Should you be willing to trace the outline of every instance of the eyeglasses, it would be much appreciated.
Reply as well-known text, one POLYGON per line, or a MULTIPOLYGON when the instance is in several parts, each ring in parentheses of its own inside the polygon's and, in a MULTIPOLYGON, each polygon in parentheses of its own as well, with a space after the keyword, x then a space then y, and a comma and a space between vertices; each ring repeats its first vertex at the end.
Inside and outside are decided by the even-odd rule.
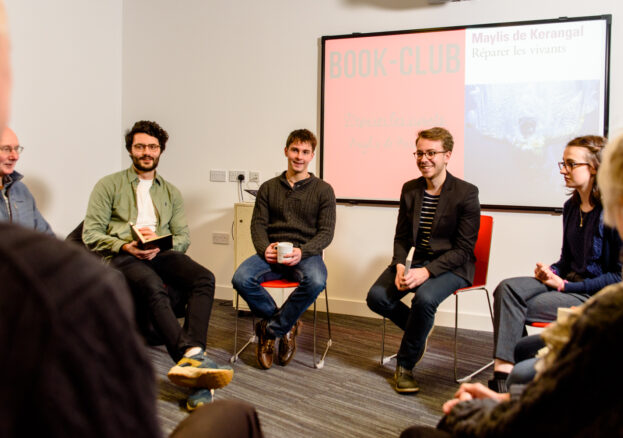
POLYGON ((591 164, 586 162, 582 162, 566 161, 567 162, 562 161, 557 163, 560 170, 566 169, 569 172, 573 171, 577 166, 585 165, 589 165, 591 164))
POLYGON ((413 154, 416 159, 420 159, 425 156, 426 156, 427 159, 432 159, 434 158, 436 154, 442 154, 446 152, 447 151, 437 151, 430 150, 426 151, 419 151, 413 152, 413 154))
POLYGON ((138 143, 131 146, 136 150, 142 152, 148 149, 153 152, 157 151, 161 148, 159 144, 146 144, 148 145, 138 143))
POLYGON ((4 145, 6 146, 0 146, 0 152, 4 154, 10 154, 11 152, 20 153, 25 149, 20 145, 14 146, 4 145))
POLYGON ((159 144, 149 144, 145 145, 145 144, 138 143, 131 146, 136 150, 142 152, 146 150, 147 149, 153 152, 157 151, 161 148, 159 144))

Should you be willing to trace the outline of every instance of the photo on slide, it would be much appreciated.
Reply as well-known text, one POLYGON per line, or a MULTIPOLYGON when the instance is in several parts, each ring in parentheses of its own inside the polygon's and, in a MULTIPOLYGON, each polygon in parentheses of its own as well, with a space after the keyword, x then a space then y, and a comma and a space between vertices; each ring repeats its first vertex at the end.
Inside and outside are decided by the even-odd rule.
POLYGON ((516 192, 517 185, 521 186, 525 205, 532 205, 530 197, 537 193, 541 196, 545 193, 547 205, 562 205, 567 195, 556 163, 561 160, 563 149, 570 139, 583 135, 600 135, 602 128, 599 115, 600 104, 599 80, 578 81, 470 85, 465 87, 465 136, 466 152, 464 162, 466 177, 480 188, 481 196, 497 204, 505 204, 509 192, 516 192), (488 172, 482 172, 483 163, 488 163, 488 172))

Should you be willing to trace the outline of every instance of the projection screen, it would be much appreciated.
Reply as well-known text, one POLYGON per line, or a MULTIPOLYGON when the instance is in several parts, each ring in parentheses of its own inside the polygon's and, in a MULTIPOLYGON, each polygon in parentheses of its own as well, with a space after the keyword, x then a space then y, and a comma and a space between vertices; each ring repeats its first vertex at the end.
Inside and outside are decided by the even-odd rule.
POLYGON ((320 175, 334 187, 339 203, 397 203, 402 183, 419 176, 413 153, 417 131, 435 126, 445 127, 453 134, 455 145, 448 168, 451 173, 478 186, 482 207, 519 210, 559 210, 568 195, 556 163, 560 161, 565 144, 574 137, 590 134, 607 135, 610 15, 536 21, 322 37, 322 89, 320 151, 320 175))

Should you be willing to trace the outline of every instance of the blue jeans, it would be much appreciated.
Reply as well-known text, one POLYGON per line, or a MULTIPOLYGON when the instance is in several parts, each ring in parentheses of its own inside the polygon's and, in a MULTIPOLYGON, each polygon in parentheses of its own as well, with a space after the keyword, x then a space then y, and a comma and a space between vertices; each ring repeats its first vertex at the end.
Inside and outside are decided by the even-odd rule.
POLYGON ((426 341, 434 323, 434 319, 437 308, 441 302, 456 290, 470 285, 466 280, 451 272, 447 272, 436 277, 431 277, 415 289, 406 291, 399 291, 394 284, 396 272, 394 267, 388 267, 379 277, 368 293, 367 298, 368 307, 373 311, 389 319, 405 331, 397 357, 397 364, 408 369, 413 368, 423 355, 426 345, 426 341), (411 292, 415 293, 410 308, 400 301, 406 294, 411 292))
POLYGON ((269 264, 263 258, 256 254, 244 261, 235 272, 232 281, 233 287, 247 303, 254 314, 268 321, 267 328, 268 334, 276 337, 280 337, 286 334, 326 286, 327 273, 325 265, 320 255, 311 256, 301 260, 297 265, 291 267, 280 264, 269 264), (281 308, 278 308, 270 294, 260 285, 263 282, 283 278, 296 281, 301 284, 291 293, 281 308))
POLYGON ((507 387, 518 384, 526 385, 533 381, 536 375, 535 365, 538 359, 534 357, 516 363, 514 367, 506 381, 507 387))

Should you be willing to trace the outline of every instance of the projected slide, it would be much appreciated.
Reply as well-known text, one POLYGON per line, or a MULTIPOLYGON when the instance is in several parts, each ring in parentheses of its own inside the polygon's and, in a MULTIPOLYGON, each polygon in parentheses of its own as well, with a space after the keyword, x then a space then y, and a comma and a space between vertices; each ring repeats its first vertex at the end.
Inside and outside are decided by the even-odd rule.
POLYGON ((559 208, 567 195, 556 164, 567 141, 579 135, 604 134, 605 124, 608 19, 591 19, 404 33, 323 38, 323 102, 322 175, 334 188, 339 200, 368 201, 397 201, 402 183, 420 175, 412 154, 417 131, 434 126, 445 126, 454 136, 455 146, 449 166, 450 172, 479 186, 481 203, 498 206, 559 208))

